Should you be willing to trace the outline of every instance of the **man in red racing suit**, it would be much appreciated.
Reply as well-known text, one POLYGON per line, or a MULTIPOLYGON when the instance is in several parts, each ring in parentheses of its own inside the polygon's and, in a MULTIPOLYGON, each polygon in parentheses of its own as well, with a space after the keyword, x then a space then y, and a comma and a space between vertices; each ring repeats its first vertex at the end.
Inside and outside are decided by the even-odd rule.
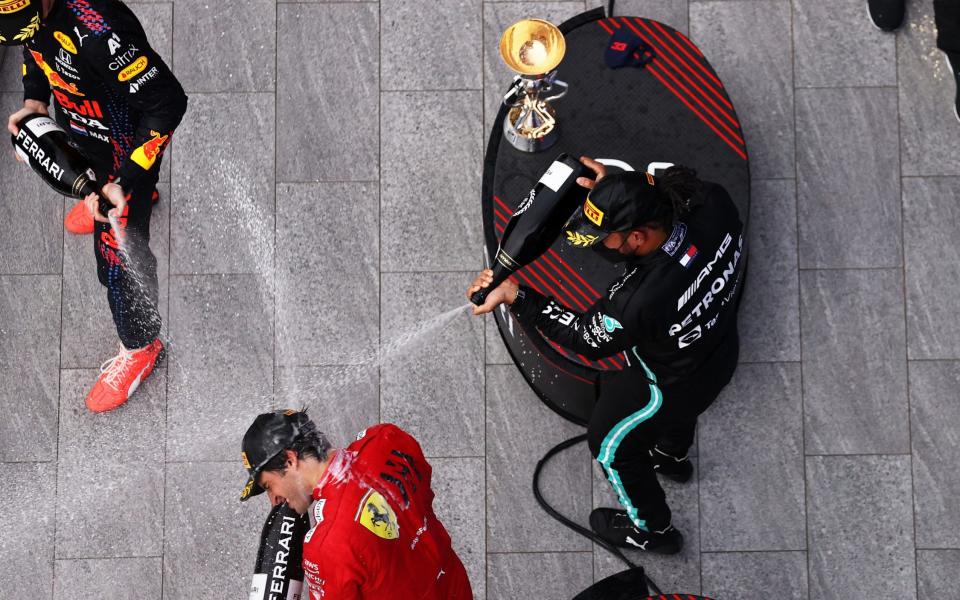
POLYGON ((305 536, 303 565, 311 600, 389 599, 394 600, 472 600, 471 587, 464 567, 452 548, 449 535, 433 511, 432 470, 415 438, 392 424, 375 425, 360 433, 357 440, 344 449, 331 449, 303 412, 285 411, 260 415, 244 438, 244 458, 251 475, 243 499, 266 490, 274 503, 285 501, 301 515, 312 507, 313 527, 305 536), (311 457, 310 447, 318 450, 323 460, 311 457), (290 446, 269 457, 279 445, 290 446), (266 449, 260 439, 275 447, 266 449), (273 470, 279 464, 283 470, 273 470))

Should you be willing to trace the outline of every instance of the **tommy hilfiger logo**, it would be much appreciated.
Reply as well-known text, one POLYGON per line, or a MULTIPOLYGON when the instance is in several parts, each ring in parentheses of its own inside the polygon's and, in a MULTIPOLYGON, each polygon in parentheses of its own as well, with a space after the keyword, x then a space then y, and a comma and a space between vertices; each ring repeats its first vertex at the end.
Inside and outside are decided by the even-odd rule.
POLYGON ((680 258, 679 261, 682 266, 687 267, 691 264, 693 260, 697 255, 698 251, 695 245, 691 244, 680 258))

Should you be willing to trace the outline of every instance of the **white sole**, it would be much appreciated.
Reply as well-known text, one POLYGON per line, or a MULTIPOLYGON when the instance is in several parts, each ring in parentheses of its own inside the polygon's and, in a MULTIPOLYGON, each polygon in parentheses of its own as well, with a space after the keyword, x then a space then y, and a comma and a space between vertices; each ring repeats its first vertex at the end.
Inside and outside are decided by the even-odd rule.
MULTIPOLYGON (((960 94, 960 82, 957 82, 956 74, 952 63, 946 51, 940 51, 943 53, 945 61, 957 88, 955 91, 955 94, 960 94)), ((954 113, 959 123, 960 121, 960 109, 957 105, 956 99, 955 98, 954 107, 954 113)))

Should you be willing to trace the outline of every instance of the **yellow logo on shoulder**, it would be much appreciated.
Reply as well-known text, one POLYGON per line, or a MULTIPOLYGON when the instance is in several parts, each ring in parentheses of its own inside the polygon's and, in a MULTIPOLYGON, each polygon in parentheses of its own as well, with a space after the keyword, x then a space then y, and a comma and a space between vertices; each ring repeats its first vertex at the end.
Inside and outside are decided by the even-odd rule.
POLYGON ((359 507, 355 518, 366 528, 382 539, 392 540, 399 538, 399 525, 395 513, 384 497, 374 490, 369 490, 362 500, 359 507))
POLYGON ((245 452, 241 452, 243 465, 249 471, 252 467, 247 456, 245 452))
POLYGON ((19 11, 25 8, 30 4, 30 0, 0 0, 0 14, 11 14, 19 11))
POLYGON ((75 45, 69 36, 59 31, 55 31, 53 35, 63 48, 72 54, 76 55, 78 51, 75 45))
POLYGON ((594 205, 590 199, 588 198, 585 203, 583 211, 586 217, 597 226, 600 227, 604 216, 604 213, 594 205))
POLYGON ((147 68, 148 60, 146 56, 140 56, 131 64, 120 71, 118 75, 118 80, 124 82, 129 80, 143 72, 147 68))

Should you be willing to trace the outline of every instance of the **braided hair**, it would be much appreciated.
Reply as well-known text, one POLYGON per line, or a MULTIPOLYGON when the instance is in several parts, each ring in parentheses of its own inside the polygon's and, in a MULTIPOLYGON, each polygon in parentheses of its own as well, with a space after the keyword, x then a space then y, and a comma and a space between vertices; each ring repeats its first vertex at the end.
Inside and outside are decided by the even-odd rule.
POLYGON ((693 197, 702 184, 695 170, 681 165, 674 165, 665 170, 660 176, 656 178, 655 187, 660 192, 663 199, 649 223, 665 230, 670 230, 678 220, 681 220, 702 204, 702 200, 693 197))

